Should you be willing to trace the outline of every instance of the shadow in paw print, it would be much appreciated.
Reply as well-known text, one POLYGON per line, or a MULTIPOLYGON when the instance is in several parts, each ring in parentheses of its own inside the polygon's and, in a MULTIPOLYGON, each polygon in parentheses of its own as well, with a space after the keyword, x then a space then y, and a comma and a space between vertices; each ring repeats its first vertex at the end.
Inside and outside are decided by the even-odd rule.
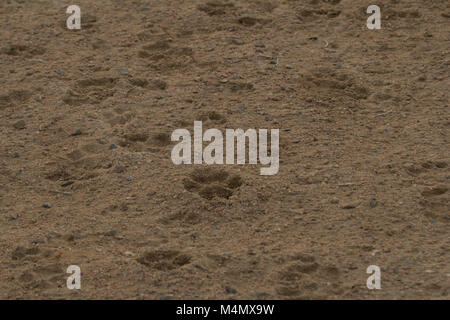
POLYGON ((145 252, 142 256, 137 259, 138 262, 150 268, 159 270, 163 271, 167 271, 175 269, 187 264, 189 264, 191 260, 191 256, 182 253, 178 251, 172 250, 157 250, 145 252))
POLYGON ((231 175, 226 171, 209 167, 197 168, 186 178, 182 181, 186 190, 197 193, 204 198, 210 200, 216 197, 229 199, 228 198, 233 194, 234 190, 240 187, 243 183, 242 178, 238 175, 231 175))

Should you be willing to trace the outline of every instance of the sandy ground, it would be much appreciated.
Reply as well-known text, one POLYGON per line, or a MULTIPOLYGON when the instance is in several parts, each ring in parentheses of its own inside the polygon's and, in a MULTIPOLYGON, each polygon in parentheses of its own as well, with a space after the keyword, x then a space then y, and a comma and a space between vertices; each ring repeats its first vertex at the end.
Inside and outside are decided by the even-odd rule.
POLYGON ((97 1, 4 0, 0 2, 0 298, 7 299, 178 299, 383 299, 450 299, 449 246, 449 54, 450 6, 448 0, 335 0, 273 1, 257 0, 97 1), (170 134, 178 127, 192 130, 194 120, 202 120, 204 128, 280 128, 280 170, 276 176, 259 176, 260 165, 177 166, 172 163, 170 134), (66 8, 73 3, 82 7, 82 30, 66 29, 66 8), (81 290, 66 289, 66 268, 74 263, 82 269, 81 290), (366 29, 367 9, 372 3, 381 6, 382 30, 366 29), (366 289, 366 269, 370 264, 381 267, 381 290, 366 289))

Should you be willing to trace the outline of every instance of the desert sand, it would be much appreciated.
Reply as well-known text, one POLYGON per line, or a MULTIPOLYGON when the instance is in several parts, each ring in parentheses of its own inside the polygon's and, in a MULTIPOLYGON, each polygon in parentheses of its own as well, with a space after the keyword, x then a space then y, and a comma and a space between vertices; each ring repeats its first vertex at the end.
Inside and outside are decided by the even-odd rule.
POLYGON ((450 299, 449 239, 449 90, 449 51, 450 9, 448 0, 278 0, 172 0, 117 0, 64 2, 53 0, 4 0, 0 6, 0 299, 450 299), (261 165, 174 165, 171 159, 171 133, 178 128, 192 129, 195 120, 202 121, 204 128, 280 129, 280 168, 275 176, 260 176, 261 165), (73 3, 81 7, 81 30, 66 29, 67 7, 73 3), (368 30, 366 8, 373 3, 381 7, 381 30, 368 30), (67 266, 79 265, 82 274, 80 291, 66 288, 67 266), (381 290, 368 290, 366 267, 377 264, 381 270, 381 290))

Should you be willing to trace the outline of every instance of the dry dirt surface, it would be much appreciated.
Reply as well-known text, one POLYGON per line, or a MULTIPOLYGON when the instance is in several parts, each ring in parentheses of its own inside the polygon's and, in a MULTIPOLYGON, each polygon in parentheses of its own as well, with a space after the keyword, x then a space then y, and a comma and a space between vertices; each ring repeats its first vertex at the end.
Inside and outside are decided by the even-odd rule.
POLYGON ((450 9, 449 0, 273 0, 129 0, 78 1, 23 0, 1 0, 0 13, 0 299, 282 299, 450 299, 449 238, 449 124, 449 53, 450 9), (192 130, 194 120, 202 120, 204 128, 280 129, 280 171, 274 176, 260 176, 261 165, 173 165, 171 134, 177 127, 192 130), (66 8, 73 3, 81 7, 82 30, 68 30, 66 8), (381 7, 381 30, 368 30, 366 8, 373 3, 381 7), (81 290, 69 290, 66 285, 68 265, 81 267, 81 290), (381 290, 369 290, 366 285, 368 265, 381 267, 381 290))

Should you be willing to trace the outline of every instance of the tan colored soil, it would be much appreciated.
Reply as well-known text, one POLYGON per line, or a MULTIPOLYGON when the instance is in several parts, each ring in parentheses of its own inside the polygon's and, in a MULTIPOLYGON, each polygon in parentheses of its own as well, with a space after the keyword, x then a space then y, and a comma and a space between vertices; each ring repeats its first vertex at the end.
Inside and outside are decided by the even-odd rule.
POLYGON ((74 3, 45 0, 0 1, 0 298, 79 299, 175 299, 179 298, 200 299, 382 299, 448 299, 450 293, 449 244, 449 53, 450 7, 446 0, 314 0, 294 1, 236 0, 232 1, 78 0, 74 3), (170 134, 177 128, 192 129, 194 120, 203 120, 203 128, 280 128, 280 172, 274 176, 259 176, 260 165, 177 166, 172 163, 170 134), (78 4, 82 12, 82 28, 79 32, 65 27, 67 5, 78 4), (74 263, 82 269, 82 290, 66 289, 66 268, 74 263), (382 30, 368 30, 366 9, 371 3, 381 6, 382 30), (382 290, 368 290, 366 269, 370 265, 380 265, 382 290))

